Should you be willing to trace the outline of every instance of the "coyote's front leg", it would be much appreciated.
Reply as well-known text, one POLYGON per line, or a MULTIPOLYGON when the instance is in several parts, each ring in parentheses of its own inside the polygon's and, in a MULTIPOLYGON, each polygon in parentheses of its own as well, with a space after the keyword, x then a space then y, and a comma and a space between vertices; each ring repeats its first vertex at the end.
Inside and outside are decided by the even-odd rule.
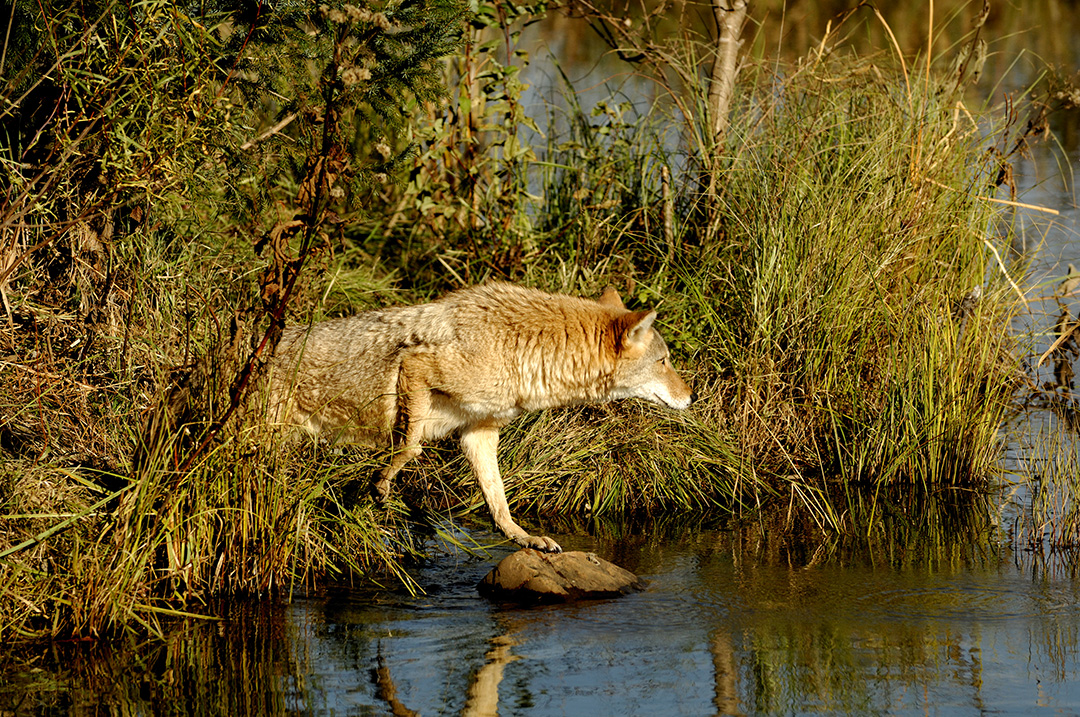
POLYGON ((549 537, 530 535, 513 521, 511 517, 497 461, 498 427, 487 425, 480 425, 461 430, 461 445, 464 453, 471 465, 487 505, 497 527, 504 535, 519 545, 547 552, 558 553, 562 552, 561 547, 549 537))

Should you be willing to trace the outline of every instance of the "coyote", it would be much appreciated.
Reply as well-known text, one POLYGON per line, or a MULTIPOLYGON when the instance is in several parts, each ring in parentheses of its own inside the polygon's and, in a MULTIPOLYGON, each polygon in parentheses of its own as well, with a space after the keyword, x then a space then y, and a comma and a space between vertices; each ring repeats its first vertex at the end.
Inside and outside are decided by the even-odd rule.
POLYGON ((628 311, 615 289, 607 289, 598 301, 552 294, 505 283, 492 283, 459 290, 431 303, 368 311, 352 317, 285 329, 270 365, 269 416, 272 423, 294 426, 314 434, 329 432, 334 440, 393 446, 391 462, 373 478, 372 490, 381 501, 388 495, 393 478, 407 462, 421 454, 423 443, 458 431, 463 452, 468 460, 497 528, 516 544, 549 552, 562 552, 552 538, 529 535, 511 517, 497 462, 498 431, 525 411, 635 397, 675 409, 687 409, 695 396, 673 369, 665 342, 653 327, 656 311, 628 311))

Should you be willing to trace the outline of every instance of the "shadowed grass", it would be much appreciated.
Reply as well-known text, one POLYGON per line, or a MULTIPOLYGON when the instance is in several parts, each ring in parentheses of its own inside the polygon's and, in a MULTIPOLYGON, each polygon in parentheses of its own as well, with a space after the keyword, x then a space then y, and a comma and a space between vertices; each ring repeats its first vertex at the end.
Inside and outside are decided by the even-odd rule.
POLYGON ((413 582, 403 568, 402 557, 416 554, 421 547, 402 519, 399 505, 377 510, 371 502, 344 501, 357 482, 365 485, 374 465, 370 460, 353 461, 321 454, 308 444, 281 450, 276 460, 258 461, 248 445, 225 442, 182 475, 153 461, 142 466, 141 475, 101 500, 103 476, 45 465, 26 469, 19 477, 5 476, 12 488, 2 509, 4 536, 33 534, 32 544, 7 547, 2 588, 6 596, 19 595, 4 615, 4 629, 23 638, 52 634, 98 635, 135 625, 160 635, 160 617, 205 610, 208 598, 220 594, 262 595, 307 590, 328 580, 387 578, 412 589, 413 582))

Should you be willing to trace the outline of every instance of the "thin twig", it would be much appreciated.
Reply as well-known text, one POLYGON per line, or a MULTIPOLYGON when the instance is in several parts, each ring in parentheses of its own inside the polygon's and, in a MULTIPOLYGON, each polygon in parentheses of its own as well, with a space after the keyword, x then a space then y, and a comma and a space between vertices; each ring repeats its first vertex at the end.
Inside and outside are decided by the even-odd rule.
POLYGON ((291 113, 278 123, 257 137, 244 143, 240 148, 242 150, 247 150, 259 143, 278 133, 296 119, 298 113, 291 113))

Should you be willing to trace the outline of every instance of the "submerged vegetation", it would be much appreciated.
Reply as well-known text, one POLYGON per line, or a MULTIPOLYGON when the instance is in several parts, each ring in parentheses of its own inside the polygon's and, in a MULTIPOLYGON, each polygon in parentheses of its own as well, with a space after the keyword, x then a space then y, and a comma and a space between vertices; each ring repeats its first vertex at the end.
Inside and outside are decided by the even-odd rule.
MULTIPOLYGON (((212 595, 292 590, 329 579, 409 580, 402 558, 422 554, 429 532, 415 517, 483 506, 461 460, 435 446, 400 480, 403 500, 377 510, 363 488, 383 454, 307 443, 274 446, 258 422, 259 369, 285 321, 305 321, 430 298, 455 287, 495 278, 590 296, 613 283, 631 305, 656 307, 676 362, 703 400, 685 415, 628 403, 530 414, 506 430, 501 458, 511 504, 518 515, 660 515, 676 511, 728 516, 777 505, 833 533, 874 533, 884 519, 922 504, 880 503, 903 487, 980 489, 993 477, 1002 447, 999 432, 1021 376, 1020 353, 1008 328, 1020 304, 1019 268, 1008 264, 1009 214, 994 194, 1010 180, 1009 162, 1040 123, 964 105, 974 62, 914 70, 891 49, 866 58, 829 43, 791 66, 746 60, 724 135, 714 142, 702 74, 712 56, 705 37, 646 47, 672 100, 645 111, 615 97, 591 110, 579 106, 571 88, 546 117, 529 116, 513 30, 544 6, 483 5, 467 19, 453 1, 362 5, 250 16, 245 4, 216 16, 188 17, 170 3, 147 0, 131 11, 85 4, 13 43, 8 54, 31 68, 5 85, 3 238, 0 247, 0 562, 0 632, 3 638, 97 634, 134 625, 155 632, 161 615, 202 611, 212 595)), ((978 32, 958 52, 974 58, 978 32)))

